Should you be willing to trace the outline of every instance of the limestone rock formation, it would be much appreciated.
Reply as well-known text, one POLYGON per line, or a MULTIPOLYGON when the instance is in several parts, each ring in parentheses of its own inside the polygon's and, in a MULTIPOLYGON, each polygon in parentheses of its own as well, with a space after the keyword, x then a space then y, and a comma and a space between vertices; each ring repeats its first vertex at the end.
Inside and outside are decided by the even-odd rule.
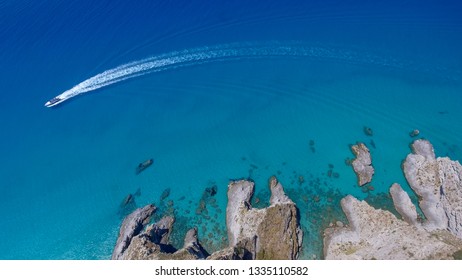
POLYGON ((175 219, 171 216, 164 216, 161 220, 154 224, 152 224, 148 227, 147 227, 145 231, 146 233, 150 238, 150 239, 153 243, 167 245, 169 244, 169 239, 175 219))
POLYGON ((436 158, 433 147, 429 141, 425 140, 416 140, 412 145, 413 153, 408 155, 403 165, 403 169, 405 176, 411 187, 419 197, 419 204, 426 218, 425 227, 429 230, 448 230, 456 236, 462 239, 462 167, 458 161, 452 161, 448 158, 436 158))
POLYGON ((143 230, 143 228, 148 221, 154 211, 155 207, 151 205, 138 209, 126 218, 121 229, 121 233, 113 254, 113 259, 129 259, 136 260, 159 259, 213 259, 217 260, 252 259, 297 259, 301 248, 303 235, 299 222, 299 214, 295 204, 285 193, 282 186, 274 176, 270 181, 271 198, 269 207, 262 209, 255 209, 251 207, 250 201, 254 192, 254 183, 244 180, 231 182, 228 187, 227 224, 228 231, 229 247, 209 255, 200 244, 197 237, 197 229, 191 229, 186 235, 183 248, 177 250, 168 243, 174 221, 173 217, 167 216, 143 230))
POLYGON ((371 207, 364 201, 360 201, 350 195, 342 199, 341 204, 343 210, 347 217, 349 225, 343 228, 329 228, 325 230, 324 245, 324 254, 326 259, 446 259, 453 259, 453 256, 462 249, 462 241, 446 231, 436 231, 431 233, 420 227, 416 227, 396 218, 392 213, 371 207))
POLYGON ((412 202, 408 194, 403 190, 399 184, 395 183, 390 187, 390 192, 395 208, 405 221, 410 224, 416 226, 420 226, 416 209, 415 205, 412 202))
POLYGON ((192 229, 188 231, 185 237, 183 249, 177 250, 169 244, 169 238, 172 231, 173 224, 175 220, 170 216, 166 216, 156 223, 149 226, 143 230, 144 225, 146 224, 154 211, 152 210, 154 206, 149 205, 145 207, 138 209, 126 218, 121 228, 121 235, 125 238, 119 238, 113 254, 113 259, 141 260, 158 259, 164 260, 173 259, 187 259, 191 260, 198 259, 204 259, 208 257, 208 253, 203 248, 198 241, 197 236, 197 229, 192 229), (134 227, 136 227, 136 230, 126 230, 134 227), (135 225, 130 227, 124 225, 135 225))
POLYGON ((198 241, 197 228, 193 228, 188 231, 185 236, 183 248, 175 252, 167 258, 170 259, 187 260, 206 259, 209 255, 198 241))
POLYGON ((332 227, 325 230, 324 245, 325 257, 330 259, 459 259, 462 254, 462 167, 458 161, 452 161, 448 158, 436 158, 433 146, 426 140, 416 140, 412 145, 413 152, 408 155, 402 166, 405 176, 411 187, 419 197, 419 204, 426 219, 421 223, 415 207, 406 192, 397 184, 393 184, 390 191, 395 207, 404 220, 397 219, 391 212, 372 208, 365 201, 361 202, 351 196, 344 197, 341 202, 341 206, 347 217, 349 224, 346 228, 336 228, 332 227))
POLYGON ((271 199, 269 207, 262 209, 255 209, 251 207, 250 200, 254 192, 254 183, 246 180, 231 182, 228 187, 227 223, 229 246, 243 252, 241 255, 245 258, 258 259, 297 259, 301 247, 303 235, 299 223, 299 214, 294 202, 287 197, 284 192, 282 186, 274 176, 270 180, 271 199))
POLYGON ((366 145, 363 143, 357 143, 356 145, 352 145, 351 148, 352 151, 356 157, 352 162, 352 165, 358 179, 358 186, 362 186, 370 182, 374 173, 374 169, 372 163, 370 152, 366 145))
POLYGON ((139 208, 125 218, 123 222, 119 232, 119 236, 114 250, 112 255, 112 259, 120 259, 126 250, 129 246, 134 236, 138 235, 142 230, 144 226, 148 223, 152 215, 156 209, 154 205, 150 204, 142 208, 139 208))
POLYGON ((228 247, 226 248, 221 250, 213 253, 206 259, 211 260, 241 260, 245 259, 246 252, 243 251, 245 250, 240 250, 236 247, 228 247))
MULTIPOLYGON (((242 180, 240 181, 231 182, 228 187, 228 202, 226 212, 226 221, 228 233, 228 239, 230 247, 237 245, 240 234, 248 234, 250 238, 256 234, 253 232, 249 232, 254 228, 251 226, 247 229, 243 227, 248 225, 242 223, 242 216, 246 214, 251 208, 250 201, 254 193, 254 182, 242 180)), ((262 210, 260 215, 253 215, 254 221, 256 223, 260 223, 263 217, 263 213, 262 210)))

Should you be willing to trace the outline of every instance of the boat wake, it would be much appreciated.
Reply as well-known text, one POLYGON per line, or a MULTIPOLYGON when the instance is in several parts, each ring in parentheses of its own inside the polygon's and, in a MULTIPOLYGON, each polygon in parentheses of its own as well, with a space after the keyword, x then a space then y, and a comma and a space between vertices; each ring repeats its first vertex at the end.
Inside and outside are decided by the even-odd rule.
POLYGON ((113 69, 107 70, 84 81, 65 91, 47 102, 44 106, 49 107, 54 106, 81 94, 99 89, 125 80, 155 72, 163 71, 180 67, 190 66, 219 61, 267 57, 307 57, 340 61, 346 61, 350 63, 361 64, 372 64, 397 68, 403 67, 399 63, 391 59, 387 59, 368 54, 325 47, 313 46, 307 46, 300 43, 295 43, 268 42, 264 43, 238 43, 204 47, 172 52, 155 56, 121 65, 113 69))

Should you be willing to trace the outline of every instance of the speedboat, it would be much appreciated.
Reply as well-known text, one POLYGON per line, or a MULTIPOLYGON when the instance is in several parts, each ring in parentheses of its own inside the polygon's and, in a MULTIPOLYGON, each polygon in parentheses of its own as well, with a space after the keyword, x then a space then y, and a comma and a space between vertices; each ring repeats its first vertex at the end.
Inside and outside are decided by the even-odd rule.
POLYGON ((57 105, 62 102, 66 100, 67 99, 61 98, 58 96, 50 100, 45 103, 46 108, 47 107, 51 107, 57 105))

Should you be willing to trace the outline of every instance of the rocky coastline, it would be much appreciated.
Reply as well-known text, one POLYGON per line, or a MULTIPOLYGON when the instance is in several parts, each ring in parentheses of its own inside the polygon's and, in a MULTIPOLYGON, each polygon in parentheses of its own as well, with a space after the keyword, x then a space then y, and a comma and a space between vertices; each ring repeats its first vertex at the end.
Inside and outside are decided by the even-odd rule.
POLYGON ((185 236, 183 248, 177 249, 170 245, 169 237, 173 229, 174 217, 165 216, 157 222, 146 226, 156 210, 154 206, 150 205, 137 209, 125 218, 122 224, 112 258, 117 259, 143 260, 156 259, 188 260, 201 259, 229 260, 250 259, 260 260, 267 259, 297 259, 301 250, 303 235, 299 222, 299 212, 295 204, 285 193, 281 184, 277 181, 276 177, 271 177, 269 184, 271 194, 270 205, 265 208, 257 209, 252 207, 250 202, 254 193, 255 186, 252 181, 245 180, 231 181, 228 187, 228 203, 226 220, 229 244, 225 249, 210 253, 203 248, 198 237, 197 227, 190 229, 185 236))
POLYGON ((360 201, 352 196, 347 196, 341 200, 341 206, 348 220, 348 225, 343 227, 328 227, 324 233, 324 255, 326 259, 459 259, 462 251, 461 217, 462 213, 462 167, 458 161, 453 161, 448 158, 436 158, 433 147, 429 141, 420 139, 413 142, 411 152, 401 166, 411 188, 419 196, 419 204, 424 216, 420 217, 408 195, 399 184, 393 184, 390 189, 390 195, 396 210, 401 215, 400 219, 388 211, 374 208, 364 201, 360 201))
MULTIPOLYGON (((402 169, 406 179, 419 200, 419 210, 406 191, 396 182, 389 189, 389 199, 395 209, 389 211, 375 208, 368 203, 349 195, 340 200, 341 207, 347 219, 347 223, 333 220, 328 227, 323 227, 323 259, 460 259, 462 254, 462 167, 459 162, 446 158, 436 157, 432 144, 426 140, 419 139, 414 141, 411 146, 412 151, 402 163, 402 169)), ((280 182, 273 176, 269 181, 270 198, 266 208, 253 208, 252 201, 255 190, 254 182, 249 180, 238 180, 230 181, 227 190, 226 225, 226 236, 221 237, 229 243, 214 252, 208 252, 201 244, 200 233, 195 225, 188 230, 184 238, 184 245, 180 248, 175 248, 171 243, 170 237, 174 230, 175 218, 171 212, 162 216, 156 215, 156 207, 151 204, 135 210, 123 220, 113 254, 111 259, 122 259, 141 260, 153 259, 194 260, 198 259, 221 260, 262 260, 269 259, 294 260, 300 257, 304 235, 300 222, 301 218, 296 204, 286 193, 280 182), (159 221, 151 221, 155 215, 159 221)), ((362 142, 350 147, 356 157, 351 163, 357 176, 359 186, 363 186, 371 182, 374 171, 369 150, 362 142)), ((206 197, 216 195, 217 188, 207 188, 206 197)))

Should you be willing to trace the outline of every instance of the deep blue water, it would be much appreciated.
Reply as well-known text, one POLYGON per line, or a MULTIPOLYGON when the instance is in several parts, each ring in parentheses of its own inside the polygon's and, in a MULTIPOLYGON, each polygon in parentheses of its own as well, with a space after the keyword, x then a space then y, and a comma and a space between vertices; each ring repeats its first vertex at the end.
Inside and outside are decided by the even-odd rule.
POLYGON ((135 197, 138 207, 154 201, 162 211, 168 211, 168 200, 172 200, 177 218, 177 247, 187 227, 199 224, 199 236, 210 249, 220 248, 225 224, 226 189, 229 179, 250 177, 257 183, 257 196, 265 201, 268 177, 276 174, 300 209, 302 224, 306 232, 303 258, 320 258, 321 230, 331 219, 342 219, 337 200, 350 193, 385 207, 388 199, 382 195, 392 183, 398 182, 408 189, 399 165, 409 151, 409 131, 417 127, 434 145, 437 155, 462 160, 462 110, 462 5, 454 1, 274 1, 113 1, 5 1, 0 4, 0 130, 0 193, 0 259, 106 259, 110 257, 120 223, 119 206, 125 196, 140 189, 142 195, 135 197), (252 56, 191 65, 145 75, 108 86, 72 99, 55 108, 44 108, 46 101, 92 76, 125 63, 165 53, 211 46, 238 46, 254 41, 269 48, 275 44, 321 48, 332 55, 260 57, 259 52, 252 56), (353 157, 347 145, 363 140, 371 148, 376 174, 372 182, 375 190, 366 194, 356 184, 355 175, 344 159, 353 157), (204 188, 218 185, 217 207, 208 206, 207 218, 195 214, 204 188), (155 158, 154 165, 136 177, 134 170, 138 163, 149 158, 155 158), (372 127, 374 134, 371 138, 363 133, 363 126, 372 127), (164 202, 158 199, 167 187, 171 190, 164 202))

